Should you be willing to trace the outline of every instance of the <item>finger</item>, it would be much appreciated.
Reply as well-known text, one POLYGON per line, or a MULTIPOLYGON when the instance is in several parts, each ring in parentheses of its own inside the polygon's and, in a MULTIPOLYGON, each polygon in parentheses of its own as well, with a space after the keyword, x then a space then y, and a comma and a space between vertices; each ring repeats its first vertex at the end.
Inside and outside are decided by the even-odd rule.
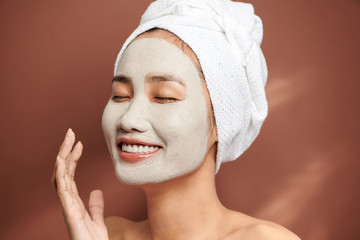
POLYGON ((89 209, 90 215, 94 222, 101 224, 104 224, 104 199, 103 194, 101 190, 95 190, 90 193, 89 204, 89 209))
POLYGON ((69 193, 70 195, 71 193, 72 198, 76 199, 80 197, 78 193, 77 186, 75 182, 74 177, 72 177, 68 174, 66 172, 65 177, 66 183, 67 185, 67 189, 69 193))
POLYGON ((73 150, 70 154, 69 159, 69 164, 68 173, 72 179, 75 175, 75 170, 78 162, 81 156, 83 150, 83 146, 81 142, 79 140, 75 146, 73 150))
POLYGON ((71 128, 69 128, 66 134, 63 142, 60 148, 58 155, 62 159, 66 160, 70 152, 75 141, 75 135, 71 128))
POLYGON ((57 168, 56 165, 57 167, 56 159, 54 166, 53 174, 51 179, 53 186, 54 184, 55 190, 56 188, 56 176, 55 178, 57 168))
POLYGON ((56 173, 57 169, 58 161, 59 156, 58 155, 55 161, 53 173, 51 180, 56 190, 56 173))
POLYGON ((56 189, 59 196, 60 198, 60 194, 65 192, 67 189, 65 177, 65 160, 61 158, 58 156, 56 160, 56 165, 55 180, 54 184, 56 189))
POLYGON ((84 208, 84 206, 79 195, 78 196, 78 192, 75 181, 72 180, 66 172, 65 160, 61 159, 58 155, 57 161, 56 182, 55 182, 57 189, 57 193, 62 205, 65 212, 67 214, 70 209, 70 207, 76 205, 80 207, 80 208, 84 208))
POLYGON ((54 187, 57 192, 57 185, 55 176, 55 172, 54 172, 51 180, 54 187))

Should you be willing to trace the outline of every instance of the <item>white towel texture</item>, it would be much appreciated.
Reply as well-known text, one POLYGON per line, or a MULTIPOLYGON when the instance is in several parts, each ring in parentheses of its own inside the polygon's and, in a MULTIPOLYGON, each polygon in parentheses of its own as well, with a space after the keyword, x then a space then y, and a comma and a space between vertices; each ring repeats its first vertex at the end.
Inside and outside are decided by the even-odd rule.
POLYGON ((250 146, 257 136, 266 117, 268 108, 265 92, 265 86, 267 79, 267 69, 265 59, 260 47, 262 41, 263 31, 261 19, 254 14, 254 7, 250 4, 226 0, 158 0, 151 3, 143 15, 139 26, 127 39, 118 55, 115 65, 115 72, 122 53, 135 37, 152 28, 160 28, 172 32, 185 42, 195 52, 203 71, 213 107, 218 136, 218 144, 216 160, 216 174, 220 167, 221 163, 237 159, 250 146))

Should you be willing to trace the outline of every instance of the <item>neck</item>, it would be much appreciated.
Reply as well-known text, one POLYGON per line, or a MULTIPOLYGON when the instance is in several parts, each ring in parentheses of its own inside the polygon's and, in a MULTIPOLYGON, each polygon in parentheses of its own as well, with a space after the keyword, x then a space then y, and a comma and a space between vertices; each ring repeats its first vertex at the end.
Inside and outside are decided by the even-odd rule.
POLYGON ((214 159, 209 159, 208 154, 203 164, 196 170, 188 175, 161 183, 143 186, 147 197, 148 213, 148 222, 151 234, 153 239, 210 239, 214 237, 214 234, 222 219, 226 210, 219 201, 215 187, 215 179, 214 175, 215 169, 215 163, 214 159))

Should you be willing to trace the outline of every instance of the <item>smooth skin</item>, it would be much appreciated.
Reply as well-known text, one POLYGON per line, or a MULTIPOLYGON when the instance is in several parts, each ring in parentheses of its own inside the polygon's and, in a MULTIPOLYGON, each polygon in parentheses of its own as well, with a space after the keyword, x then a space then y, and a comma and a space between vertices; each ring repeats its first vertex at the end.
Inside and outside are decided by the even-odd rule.
MULTIPOLYGON (((254 218, 238 212, 230 210, 224 207, 219 200, 216 192, 214 175, 217 138, 216 128, 210 128, 210 137, 207 149, 207 153, 203 163, 199 168, 187 175, 156 184, 137 185, 145 191, 147 199, 148 219, 141 222, 135 222, 119 217, 103 217, 104 207, 103 193, 99 189, 91 192, 89 200, 89 213, 78 194, 74 178, 76 165, 84 148, 80 141, 73 147, 75 140, 75 133, 70 128, 67 133, 58 155, 55 167, 53 181, 63 209, 64 216, 70 239, 75 240, 103 239, 118 240, 138 239, 151 240, 186 240, 190 239, 205 240, 300 240, 295 234, 277 224, 254 218)), ((180 47, 174 36, 163 30, 158 30, 143 34, 137 38, 148 37, 162 38, 180 47)), ((207 91, 205 83, 203 83, 204 90, 209 112, 212 112, 209 95, 207 91)), ((195 56, 186 52, 197 67, 198 63, 195 56)))

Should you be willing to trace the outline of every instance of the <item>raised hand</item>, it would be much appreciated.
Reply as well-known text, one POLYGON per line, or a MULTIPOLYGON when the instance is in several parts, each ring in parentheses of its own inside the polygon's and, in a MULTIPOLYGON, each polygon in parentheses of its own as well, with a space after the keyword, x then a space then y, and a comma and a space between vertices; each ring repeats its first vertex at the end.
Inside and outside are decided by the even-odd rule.
POLYGON ((61 146, 57 157, 52 180, 53 182, 63 209, 63 213, 69 234, 71 240, 108 240, 108 233, 104 221, 103 213, 104 209, 104 204, 103 193, 99 190, 95 190, 91 192, 89 200, 89 209, 90 215, 87 211, 78 193, 74 178, 76 166, 79 159, 82 153, 83 146, 79 140, 71 152, 71 150, 75 141, 75 135, 73 131, 69 129, 61 146))

